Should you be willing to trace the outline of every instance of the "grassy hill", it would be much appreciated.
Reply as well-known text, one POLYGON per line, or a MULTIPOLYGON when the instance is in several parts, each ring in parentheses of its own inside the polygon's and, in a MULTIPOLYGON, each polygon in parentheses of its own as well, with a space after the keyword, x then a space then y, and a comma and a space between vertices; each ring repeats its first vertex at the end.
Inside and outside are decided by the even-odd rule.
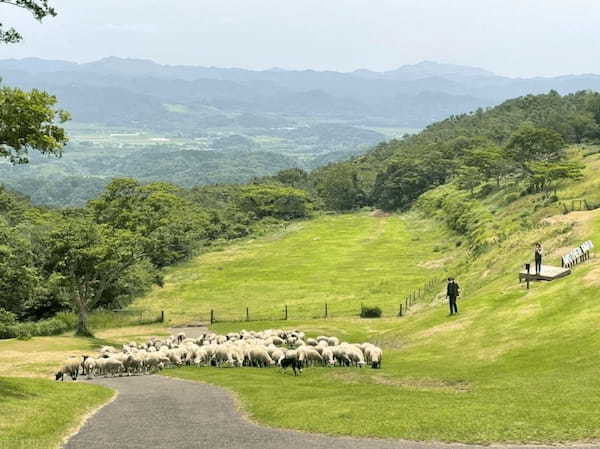
MULTIPOLYGON (((298 379, 274 369, 235 369, 191 368, 171 370, 164 374, 218 384, 237 392, 250 416, 264 424, 332 434, 466 442, 565 442, 598 440, 600 427, 597 353, 600 337, 595 330, 600 314, 597 292, 600 284, 600 259, 596 258, 576 268, 572 275, 560 281, 534 284, 529 291, 517 283, 517 270, 529 258, 534 241, 544 241, 548 262, 556 264, 563 251, 588 238, 600 243, 600 210, 563 214, 559 203, 546 203, 542 195, 528 195, 508 201, 511 192, 501 191, 477 200, 494 219, 488 222, 494 232, 505 230, 503 238, 476 257, 469 249, 466 237, 452 232, 435 216, 424 217, 418 208, 408 214, 386 215, 365 212, 323 217, 290 225, 285 231, 207 253, 166 273, 165 286, 134 303, 134 307, 165 309, 171 325, 204 317, 211 307, 224 317, 243 318, 247 306, 253 318, 280 318, 284 304, 289 306, 290 320, 215 323, 214 331, 283 327, 304 329, 309 335, 332 334, 348 341, 370 341, 381 345, 385 352, 382 370, 309 368, 298 379), (464 289, 458 317, 447 317, 447 304, 434 291, 403 317, 394 317, 398 301, 430 279, 438 279, 437 293, 443 292, 442 276, 455 273, 464 289), (382 306, 384 318, 366 320, 356 317, 360 303, 382 306), (331 319, 311 319, 321 314, 324 301, 330 305, 331 319)), ((111 395, 104 390, 85 391, 78 385, 66 385, 57 391, 50 382, 1 378, 2 397, 11 401, 10 415, 0 414, 0 424, 10 435, 27 436, 27 429, 38 428, 35 438, 46 439, 40 447, 51 447, 76 424, 79 416, 111 395), (59 392, 66 403, 85 393, 85 399, 55 428, 31 426, 54 412, 32 416, 27 410, 59 392), (26 403, 9 393, 18 387, 26 403)), ((86 352, 107 341, 115 344, 167 331, 156 327, 101 332, 97 342, 65 336, 0 341, 1 375, 48 376, 68 354, 86 352)), ((597 190, 600 155, 587 156, 586 179, 566 185, 558 193, 561 200, 593 196, 597 190)))
MULTIPOLYGON (((587 441, 600 438, 598 350, 600 337, 594 330, 600 317, 597 293, 600 282, 600 258, 576 267, 572 275, 560 281, 534 284, 530 290, 516 281, 519 268, 529 259, 534 241, 544 241, 548 263, 558 264, 562 252, 588 238, 600 243, 600 210, 562 214, 557 203, 545 205, 542 195, 528 195, 506 204, 507 193, 488 196, 481 205, 493 214, 492 227, 511 230, 480 256, 468 255, 464 236, 453 235, 433 220, 420 218, 414 213, 383 218, 363 213, 326 217, 296 225, 279 236, 247 242, 218 253, 205 254, 187 265, 173 269, 166 277, 166 289, 154 291, 136 305, 164 308, 174 322, 202 317, 210 307, 228 316, 242 318, 246 306, 278 316, 285 304, 296 305, 303 318, 284 321, 215 324, 216 331, 278 327, 296 327, 311 334, 335 334, 348 341, 371 341, 382 345, 385 351, 383 370, 308 368, 299 379, 281 374, 278 370, 229 370, 206 368, 169 371, 170 375, 216 383, 236 391, 253 418, 270 425, 336 434, 469 442, 531 442, 587 441), (430 277, 439 278, 451 269, 465 289, 458 317, 448 317, 442 298, 417 305, 403 318, 391 316, 398 299, 430 277), (384 307, 384 319, 365 321, 355 316, 315 320, 307 318, 326 301, 343 316, 357 310, 361 302, 384 307)), ((589 176, 582 182, 566 186, 558 195, 565 199, 593 192, 598 180, 593 174, 600 164, 597 154, 588 159, 589 176)))

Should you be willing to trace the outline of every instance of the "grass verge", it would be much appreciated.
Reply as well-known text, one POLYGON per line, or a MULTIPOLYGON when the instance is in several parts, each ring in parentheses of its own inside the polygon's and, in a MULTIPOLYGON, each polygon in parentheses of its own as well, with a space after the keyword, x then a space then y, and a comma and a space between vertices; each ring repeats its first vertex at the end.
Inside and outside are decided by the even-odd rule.
POLYGON ((13 449, 55 449, 66 435, 80 424, 81 417, 108 401, 115 394, 109 389, 94 385, 75 383, 57 383, 50 380, 0 377, 0 448, 13 449))

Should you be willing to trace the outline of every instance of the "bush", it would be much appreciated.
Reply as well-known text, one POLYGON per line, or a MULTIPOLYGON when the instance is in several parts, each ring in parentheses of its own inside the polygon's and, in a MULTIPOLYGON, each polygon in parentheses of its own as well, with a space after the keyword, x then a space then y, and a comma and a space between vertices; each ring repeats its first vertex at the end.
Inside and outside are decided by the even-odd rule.
POLYGON ((24 322, 9 324, 0 323, 0 339, 16 338, 23 339, 28 339, 34 336, 41 336, 58 335, 73 329, 75 325, 75 318, 73 314, 62 313, 51 319, 34 322, 24 322))
POLYGON ((361 305, 361 310, 360 317, 363 318, 380 318, 382 315, 382 309, 376 306, 374 307, 361 305))
POLYGON ((11 325, 16 323, 16 315, 13 313, 8 311, 3 308, 0 307, 0 324, 5 325, 11 325))

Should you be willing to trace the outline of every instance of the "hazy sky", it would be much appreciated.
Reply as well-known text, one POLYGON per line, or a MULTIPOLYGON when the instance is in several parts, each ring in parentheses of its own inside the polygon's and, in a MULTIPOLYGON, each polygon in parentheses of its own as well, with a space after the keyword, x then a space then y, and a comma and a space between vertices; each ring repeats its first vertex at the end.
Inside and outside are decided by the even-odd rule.
POLYGON ((600 0, 177 0, 50 0, 59 12, 58 18, 48 18, 40 25, 25 10, 0 4, 0 22, 16 27, 25 37, 25 43, 0 47, 0 58, 33 56, 84 62, 111 56, 149 58, 161 63, 264 69, 276 66, 291 69, 328 69, 349 71, 362 67, 382 71, 426 60, 477 66, 510 76, 552 75, 571 73, 600 72, 600 0))

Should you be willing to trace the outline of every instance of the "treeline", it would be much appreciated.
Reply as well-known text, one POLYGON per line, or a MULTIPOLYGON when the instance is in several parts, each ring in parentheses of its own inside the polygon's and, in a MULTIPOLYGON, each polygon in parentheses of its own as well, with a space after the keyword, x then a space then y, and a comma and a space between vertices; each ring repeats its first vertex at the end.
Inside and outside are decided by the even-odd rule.
POLYGON ((198 187, 189 191, 166 183, 142 184, 132 179, 114 179, 103 193, 84 207, 57 210, 32 206, 28 199, 0 187, 0 323, 49 318, 62 311, 71 310, 79 315, 78 334, 90 334, 87 323, 87 314, 97 308, 120 308, 155 284, 162 285, 161 269, 188 258, 203 248, 218 241, 238 238, 258 233, 289 220, 308 217, 315 206, 307 192, 286 186, 262 185, 198 187))

